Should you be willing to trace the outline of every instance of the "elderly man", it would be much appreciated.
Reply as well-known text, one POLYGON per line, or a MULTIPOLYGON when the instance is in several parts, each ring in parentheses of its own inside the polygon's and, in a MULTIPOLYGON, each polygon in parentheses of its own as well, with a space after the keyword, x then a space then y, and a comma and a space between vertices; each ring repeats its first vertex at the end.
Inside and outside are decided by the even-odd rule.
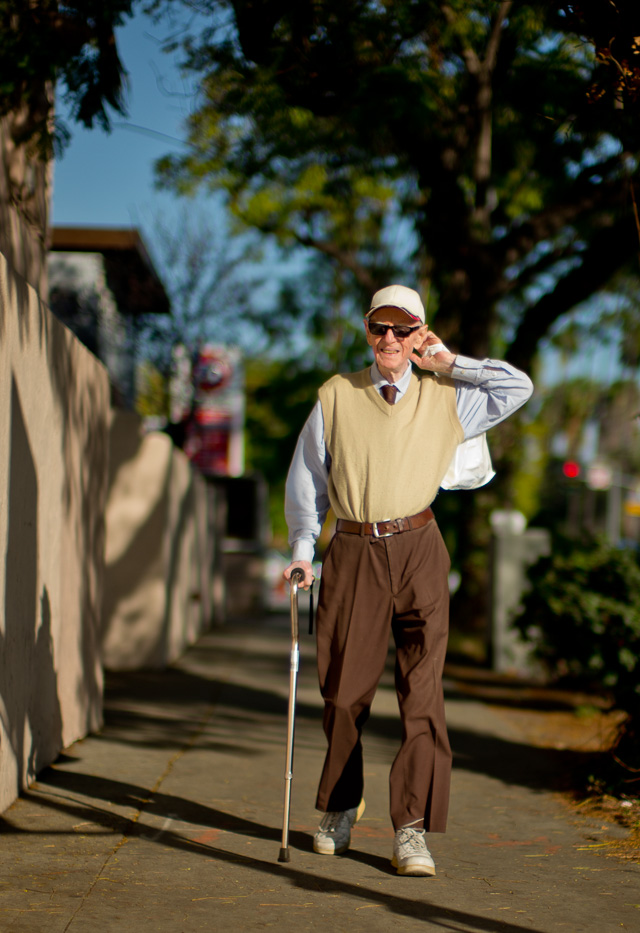
POLYGON ((444 714, 442 676, 448 633, 450 559, 430 507, 459 445, 466 439, 480 435, 524 404, 533 392, 529 378, 503 361, 477 361, 450 353, 426 324, 424 308, 417 292, 399 284, 377 291, 364 321, 366 337, 375 357, 371 367, 358 373, 333 376, 319 391, 319 399, 301 433, 288 475, 285 508, 293 554, 284 576, 289 579, 294 566, 305 570, 304 588, 311 586, 314 545, 330 506, 337 519, 336 530, 324 556, 317 617, 317 650, 320 687, 325 704, 323 726, 329 743, 317 797, 317 808, 325 814, 314 838, 314 851, 329 855, 343 853, 350 844, 352 826, 363 812, 363 765, 361 735, 387 657, 390 631, 396 646, 395 682, 402 725, 401 745, 390 772, 390 813, 395 832, 392 864, 404 875, 434 875, 436 868, 425 842, 425 832, 445 832, 452 760, 444 714))

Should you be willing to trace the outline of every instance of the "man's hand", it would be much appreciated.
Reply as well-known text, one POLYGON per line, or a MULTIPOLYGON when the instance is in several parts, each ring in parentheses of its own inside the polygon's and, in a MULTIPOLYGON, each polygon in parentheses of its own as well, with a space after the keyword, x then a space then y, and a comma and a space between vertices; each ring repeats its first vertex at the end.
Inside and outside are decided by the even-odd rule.
POLYGON ((293 561, 283 572, 283 576, 286 581, 290 581, 291 573, 295 568, 299 568, 303 570, 305 574, 305 578, 301 585, 303 590, 308 590, 314 581, 315 578, 313 573, 312 564, 307 561, 300 561, 293 561))
POLYGON ((452 371, 456 359, 456 355, 449 352, 438 337, 431 331, 427 331, 426 337, 421 344, 421 345, 415 348, 411 355, 412 362, 422 369, 434 372, 448 373, 452 371))

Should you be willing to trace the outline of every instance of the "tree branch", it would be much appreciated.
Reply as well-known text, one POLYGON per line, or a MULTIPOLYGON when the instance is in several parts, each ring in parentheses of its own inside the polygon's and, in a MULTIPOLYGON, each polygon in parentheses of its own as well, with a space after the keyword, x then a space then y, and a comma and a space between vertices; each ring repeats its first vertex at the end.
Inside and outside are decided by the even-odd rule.
POLYGON ((495 68, 502 35, 502 30, 505 22, 513 5, 513 0, 502 0, 498 13, 494 19, 483 63, 483 68, 489 73, 493 73, 495 68))
MULTIPOLYGON (((492 77, 496 64, 504 25, 513 4, 513 0, 502 0, 497 13, 492 22, 483 60, 473 48, 456 36, 457 43, 468 70, 476 85, 477 128, 473 171, 476 190, 473 216, 474 222, 488 233, 490 226, 490 212, 488 204, 489 185, 492 168, 492 102, 493 96, 492 77)), ((454 25, 456 18, 455 12, 445 3, 441 8, 449 25, 454 25)))
POLYGON ((554 323, 563 315, 604 287, 625 263, 633 259, 636 254, 637 245, 634 218, 628 214, 612 226, 605 227, 593 238, 590 246, 583 254, 583 260, 580 266, 570 272, 558 282, 553 291, 545 294, 538 302, 528 308, 517 330, 507 356, 510 362, 525 370, 529 369, 539 341, 546 336, 554 323))
POLYGON ((612 212, 624 204, 625 194, 625 186, 623 180, 617 179, 609 183, 574 185, 572 192, 575 196, 572 200, 554 204, 541 210, 513 228, 507 235, 495 244, 495 255, 501 257, 506 264, 513 264, 527 254, 537 243, 553 238, 565 227, 588 214, 604 208, 612 212))
MULTIPOLYGON (((476 76, 479 74, 483 64, 474 49, 461 41, 459 36, 456 36, 456 40, 460 54, 464 60, 469 74, 476 76)), ((453 26, 457 18, 457 14, 446 2, 441 5, 441 10, 449 26, 453 26)))
POLYGON ((293 232, 292 235, 299 244, 306 247, 310 247, 335 260, 344 268, 352 272, 357 281, 366 289, 372 293, 378 288, 378 283, 369 270, 360 263, 351 252, 340 249, 336 244, 319 240, 312 237, 303 235, 293 232))

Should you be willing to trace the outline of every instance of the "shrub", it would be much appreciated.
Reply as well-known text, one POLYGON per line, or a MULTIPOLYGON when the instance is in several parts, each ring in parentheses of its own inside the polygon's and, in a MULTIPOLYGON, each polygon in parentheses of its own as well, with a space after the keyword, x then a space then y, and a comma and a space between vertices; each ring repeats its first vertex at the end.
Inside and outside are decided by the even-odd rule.
POLYGON ((555 540, 551 556, 541 559, 529 572, 531 588, 523 600, 523 611, 514 624, 525 638, 534 642, 536 653, 553 675, 574 680, 611 696, 615 705, 635 717, 640 717, 640 566, 637 553, 629 549, 615 548, 601 541, 571 542, 555 540))
POLYGON ((555 678, 595 690, 611 698, 614 705, 628 714, 612 750, 593 760, 584 776, 587 788, 625 796, 637 794, 640 786, 640 569, 638 554, 632 550, 616 548, 601 541, 568 542, 555 540, 551 557, 544 557, 528 571, 532 589, 523 598, 523 610, 514 623, 523 636, 534 643, 536 654, 555 678))

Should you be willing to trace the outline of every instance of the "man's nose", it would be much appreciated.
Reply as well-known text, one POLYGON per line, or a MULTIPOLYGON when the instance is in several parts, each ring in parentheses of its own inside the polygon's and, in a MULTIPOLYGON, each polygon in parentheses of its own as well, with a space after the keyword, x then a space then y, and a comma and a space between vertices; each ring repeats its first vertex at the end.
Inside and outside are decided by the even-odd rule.
POLYGON ((396 341, 396 339, 391 328, 389 328, 384 335, 383 340, 387 343, 392 343, 396 341))

